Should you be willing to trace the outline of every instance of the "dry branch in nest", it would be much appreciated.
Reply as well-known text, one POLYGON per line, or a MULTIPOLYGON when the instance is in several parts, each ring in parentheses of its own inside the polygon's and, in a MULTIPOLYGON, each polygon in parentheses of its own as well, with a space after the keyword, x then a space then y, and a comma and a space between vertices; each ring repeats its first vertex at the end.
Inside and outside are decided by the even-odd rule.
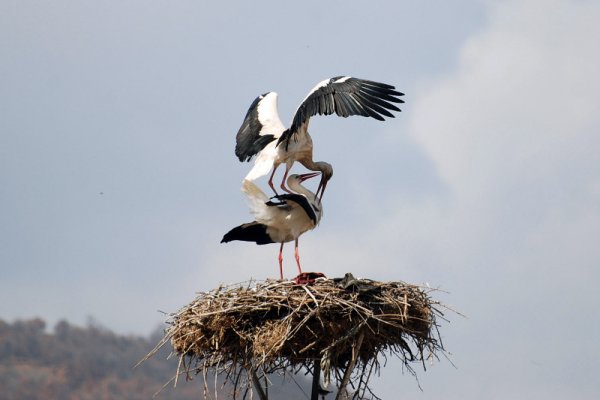
POLYGON ((199 372, 205 374, 209 369, 223 374, 234 383, 234 399, 254 387, 262 398, 266 396, 263 389, 257 386, 261 377, 271 373, 291 374, 305 369, 313 373, 322 371, 326 384, 333 375, 341 392, 350 383, 355 398, 363 397, 366 391, 373 395, 367 384, 371 375, 380 371, 379 359, 392 355, 398 356, 413 375, 412 362, 423 362, 443 349, 437 328, 436 317, 442 317, 443 306, 428 297, 431 290, 401 282, 382 282, 354 279, 350 273, 343 279, 318 278, 309 285, 299 285, 292 281, 277 281, 251 282, 218 288, 200 295, 168 320, 169 326, 159 347, 170 341, 175 352, 180 358, 180 373, 199 372))

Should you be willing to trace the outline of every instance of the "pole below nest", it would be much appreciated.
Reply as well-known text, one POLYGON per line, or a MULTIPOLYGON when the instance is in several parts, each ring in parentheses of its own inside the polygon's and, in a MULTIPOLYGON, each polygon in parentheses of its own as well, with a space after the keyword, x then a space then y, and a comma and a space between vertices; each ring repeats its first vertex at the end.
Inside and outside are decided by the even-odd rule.
POLYGON ((258 393, 260 400, 268 400, 268 397, 263 388, 256 374, 256 370, 252 369, 252 381, 258 393))
POLYGON ((320 387, 320 360, 318 359, 314 359, 313 366, 313 376, 311 394, 311 400, 318 400, 318 396, 320 387))

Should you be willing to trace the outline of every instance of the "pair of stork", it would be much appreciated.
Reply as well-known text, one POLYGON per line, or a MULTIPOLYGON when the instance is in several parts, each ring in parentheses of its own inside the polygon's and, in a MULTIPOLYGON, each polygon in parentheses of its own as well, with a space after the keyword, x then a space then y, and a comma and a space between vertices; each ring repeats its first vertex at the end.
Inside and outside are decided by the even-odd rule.
POLYGON ((403 103, 403 93, 396 91, 394 86, 377 82, 345 76, 339 76, 319 82, 309 93, 297 109, 289 128, 285 128, 279 117, 277 109, 277 93, 269 92, 259 96, 252 102, 236 137, 235 153, 241 162, 249 161, 255 156, 255 165, 243 180, 242 191, 247 197, 255 221, 235 227, 223 236, 222 243, 237 240, 254 242, 258 244, 280 243, 279 258, 280 276, 283 280, 282 255, 284 242, 295 241, 295 257, 298 269, 302 273, 298 249, 298 239, 301 234, 316 227, 320 221, 323 210, 321 202, 326 187, 333 174, 333 167, 325 161, 313 161, 313 143, 307 129, 311 116, 335 114, 342 117, 357 115, 384 121, 384 117, 395 117, 390 111, 402 111, 394 103, 403 103), (253 181, 271 172, 268 183, 275 195, 269 198, 253 181), (275 172, 281 164, 285 164, 285 172, 279 188, 285 193, 278 194, 273 183, 275 172), (302 182, 321 174, 321 179, 315 194, 303 186, 302 182), (294 162, 298 162, 308 169, 315 172, 288 176, 294 162))

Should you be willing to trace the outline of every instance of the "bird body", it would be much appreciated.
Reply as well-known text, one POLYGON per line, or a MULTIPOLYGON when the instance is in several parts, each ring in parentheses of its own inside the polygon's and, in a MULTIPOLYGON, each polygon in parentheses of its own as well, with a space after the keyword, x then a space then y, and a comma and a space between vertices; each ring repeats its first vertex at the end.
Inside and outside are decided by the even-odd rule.
POLYGON ((342 117, 357 115, 383 120, 383 116, 394 117, 390 111, 401 111, 393 103, 404 103, 399 97, 404 95, 395 90, 394 86, 362 79, 345 76, 324 80, 316 85, 308 94, 298 108, 288 129, 282 124, 277 111, 277 93, 269 92, 257 97, 252 103, 236 136, 236 154, 240 161, 249 161, 256 155, 255 164, 245 179, 252 181, 272 171, 269 181, 269 186, 277 194, 272 182, 275 173, 280 164, 285 164, 286 168, 280 188, 289 193, 284 183, 293 164, 297 161, 303 164, 309 170, 322 172, 322 178, 316 193, 322 197, 326 185, 333 173, 333 169, 329 163, 313 161, 313 143, 308 131, 309 118, 315 115, 328 115, 335 114, 342 117))
POLYGON ((266 233, 274 243, 289 242, 294 240, 307 231, 315 228, 320 221, 322 214, 322 209, 314 199, 314 194, 303 187, 298 187, 296 183, 300 179, 295 176, 291 176, 287 179, 292 185, 293 190, 299 190, 304 193, 283 194, 275 197, 276 201, 272 201, 256 184, 247 180, 243 180, 242 191, 247 197, 251 212, 255 218, 255 222, 266 226, 266 233))
POLYGON ((224 235, 221 244, 236 240, 254 242, 260 245, 272 243, 281 243, 279 257, 280 275, 283 280, 282 263, 282 254, 283 244, 295 240, 295 255, 298 269, 301 273, 298 249, 298 238, 304 233, 315 228, 319 223, 323 214, 321 204, 314 193, 302 186, 301 182, 317 175, 319 173, 311 173, 302 175, 291 175, 287 181, 288 185, 295 193, 284 194, 276 196, 272 200, 255 184, 251 181, 244 179, 242 186, 242 192, 246 195, 250 210, 254 217, 255 221, 237 226, 224 235))

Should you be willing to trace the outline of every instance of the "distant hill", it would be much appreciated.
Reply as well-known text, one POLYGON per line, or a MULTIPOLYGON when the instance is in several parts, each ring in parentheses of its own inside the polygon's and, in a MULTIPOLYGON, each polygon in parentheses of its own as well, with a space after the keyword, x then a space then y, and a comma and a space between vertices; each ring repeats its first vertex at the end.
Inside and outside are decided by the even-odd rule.
MULTIPOLYGON (((0 320, 0 398, 20 400, 79 399, 109 400, 122 399, 149 399, 174 376, 177 360, 166 360, 169 350, 164 350, 135 369, 132 367, 149 352, 163 335, 160 331, 147 338, 117 335, 109 330, 93 326, 83 328, 74 326, 64 321, 58 323, 51 334, 46 333, 46 323, 39 318, 10 324, 0 320)), ((175 390, 169 384, 157 398, 178 400, 199 399, 202 395, 201 378, 187 383, 183 378, 175 390)))
MULTIPOLYGON (((135 336, 120 336, 107 329, 93 325, 83 328, 72 325, 65 321, 58 322, 51 333, 47 333, 46 324, 41 318, 10 323, 0 320, 0 400, 121 400, 152 399, 154 394, 174 376, 177 366, 177 358, 166 360, 170 350, 167 346, 136 368, 132 367, 152 350, 162 337, 162 332, 158 330, 147 338, 135 336)), ((183 400, 203 398, 203 379, 196 375, 192 381, 187 381, 181 376, 176 388, 169 383, 155 399, 183 400)), ((272 377, 274 386, 270 388, 270 399, 306 399, 310 384, 301 378, 298 384, 272 377)), ((231 399, 231 390, 226 388, 219 391, 219 399, 231 399)))

